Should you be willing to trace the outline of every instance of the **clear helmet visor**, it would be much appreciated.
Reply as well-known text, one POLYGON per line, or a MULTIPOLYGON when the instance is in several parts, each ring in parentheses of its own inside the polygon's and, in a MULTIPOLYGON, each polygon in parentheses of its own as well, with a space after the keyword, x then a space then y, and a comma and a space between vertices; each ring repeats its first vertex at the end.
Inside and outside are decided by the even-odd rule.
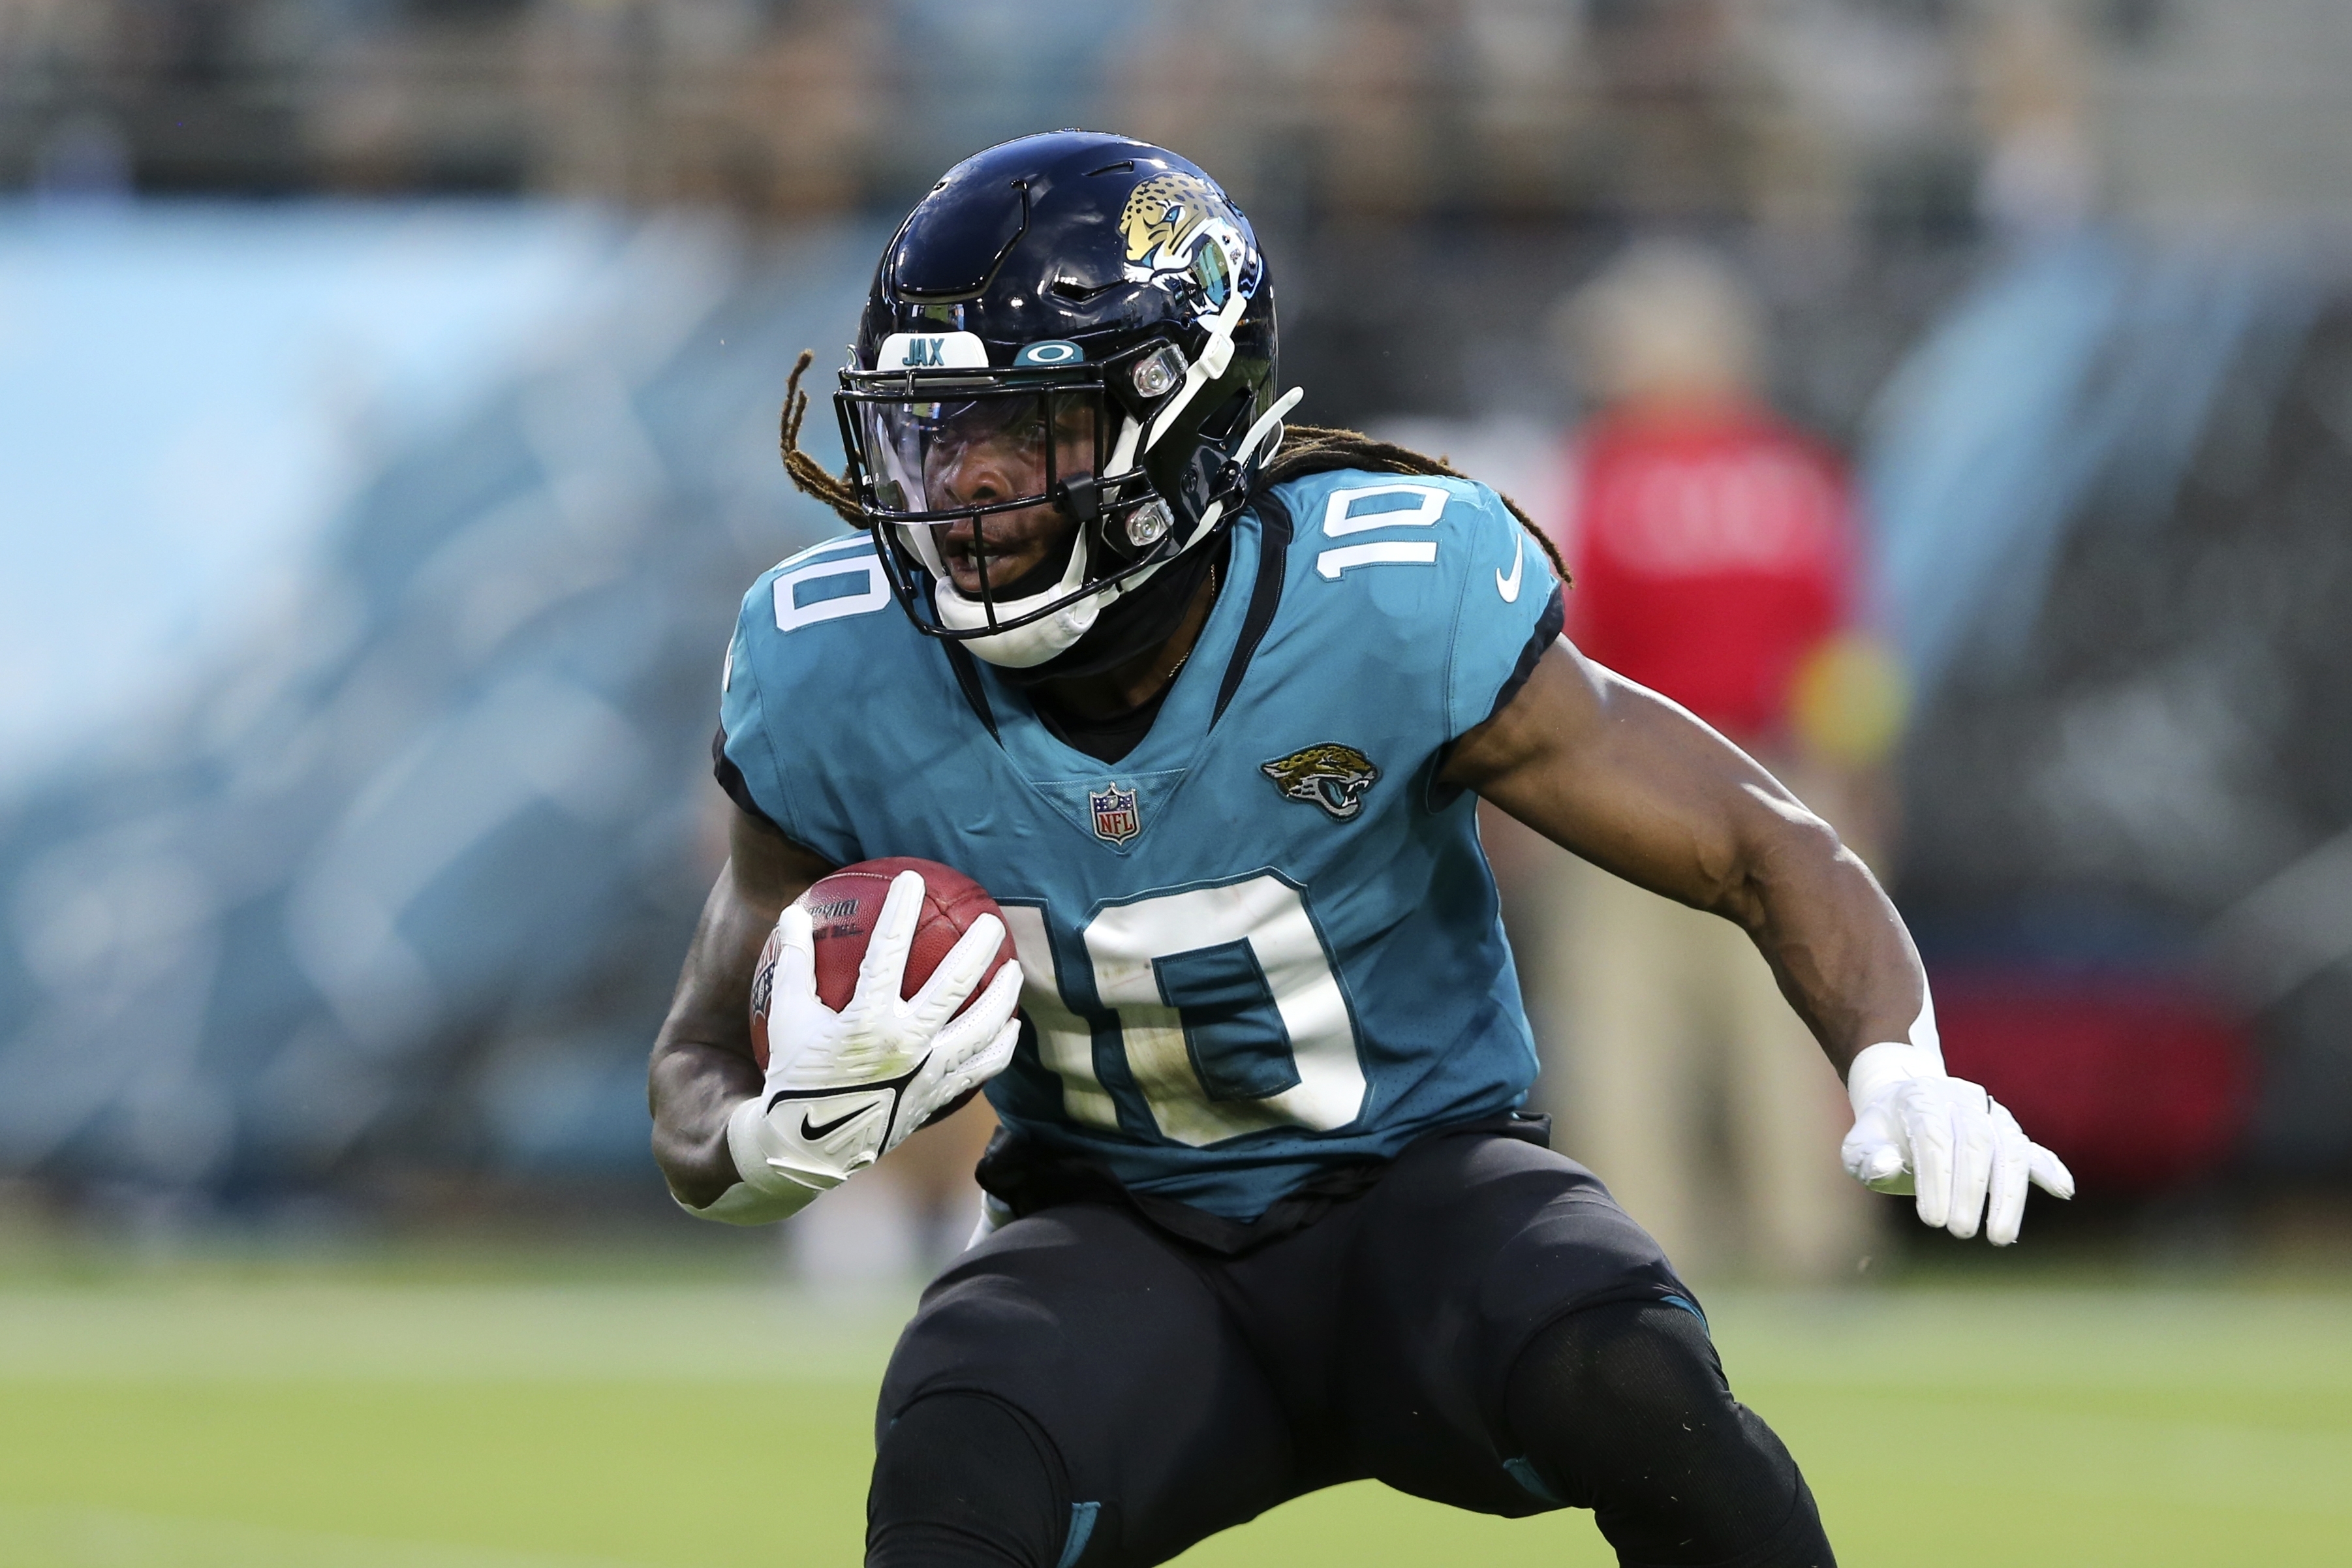
POLYGON ((1100 465, 1098 398, 1092 391, 995 390, 937 402, 908 398, 862 400, 857 407, 865 457, 875 484, 877 510, 893 518, 933 520, 1051 502, 1061 484, 1094 476, 1100 465))
POLYGON ((927 567, 966 599, 985 603, 1024 595, 1058 580, 1071 562, 1079 520, 1066 502, 1069 484, 1093 479, 1101 464, 1099 396, 1096 392, 1025 388, 983 392, 935 401, 902 397, 860 402, 856 418, 880 517, 899 522, 898 532, 927 567))

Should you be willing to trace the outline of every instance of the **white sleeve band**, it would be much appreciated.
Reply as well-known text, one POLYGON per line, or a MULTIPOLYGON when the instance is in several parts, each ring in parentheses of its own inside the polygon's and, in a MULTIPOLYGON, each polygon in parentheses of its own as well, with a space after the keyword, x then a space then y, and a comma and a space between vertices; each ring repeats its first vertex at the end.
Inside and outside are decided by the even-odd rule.
POLYGON ((792 1200, 795 1209, 840 1183, 840 1176, 808 1165, 802 1152, 771 1119, 764 1092, 740 1102, 729 1117, 727 1137, 730 1154, 741 1180, 753 1187, 792 1200))
POLYGON ((751 1095, 737 1104, 730 1116, 726 1131, 730 1155, 740 1179, 708 1207, 697 1208, 679 1200, 679 1207, 697 1218, 740 1226, 767 1224, 791 1217, 826 1190, 828 1186, 802 1182, 776 1167, 762 1150, 761 1134, 764 1129, 763 1095, 751 1095))
POLYGON ((775 1222, 791 1217, 817 1195, 809 1189, 800 1188, 798 1197, 789 1193, 766 1193, 739 1181, 706 1207, 697 1208, 674 1198, 685 1212, 698 1218, 737 1226, 752 1226, 775 1222))
POLYGON ((772 1185, 769 1171, 761 1134, 765 1131, 765 1090, 737 1103, 730 1113, 725 1129, 729 1153, 741 1180, 765 1188, 772 1185))

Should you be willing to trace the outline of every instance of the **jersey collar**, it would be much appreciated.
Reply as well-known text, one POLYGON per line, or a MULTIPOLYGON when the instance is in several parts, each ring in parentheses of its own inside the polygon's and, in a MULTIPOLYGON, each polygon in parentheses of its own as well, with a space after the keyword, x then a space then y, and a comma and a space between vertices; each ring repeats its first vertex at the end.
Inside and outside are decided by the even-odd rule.
POLYGON ((1208 744, 1223 681, 1251 609, 1261 557, 1261 526, 1254 509, 1236 517, 1231 530, 1227 576, 1192 652, 1171 683, 1150 727, 1133 750, 1116 763, 1105 763, 1057 739, 1037 716, 1026 690, 1006 680, 991 667, 981 664, 977 671, 999 723, 999 739, 1010 761, 1031 782, 1122 779, 1133 775, 1180 773, 1192 766, 1208 744))

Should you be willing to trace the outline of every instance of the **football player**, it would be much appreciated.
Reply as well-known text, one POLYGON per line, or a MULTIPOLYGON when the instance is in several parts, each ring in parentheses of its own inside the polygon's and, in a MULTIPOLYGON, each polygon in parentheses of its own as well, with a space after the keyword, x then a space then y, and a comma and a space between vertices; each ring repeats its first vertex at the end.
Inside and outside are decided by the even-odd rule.
POLYGON ((1847 1082, 1856 1114, 1846 1166, 1958 1236, 2014 1240, 2030 1180, 2064 1197, 2071 1178, 1981 1088, 1944 1073, 1924 973, 1899 918, 1864 865, 1771 777, 1681 709, 1584 660, 1561 636, 1563 573, 1509 503, 1436 462, 1343 433, 1283 429, 1272 284, 1248 221, 1204 172, 1157 146, 1065 131, 1007 142, 959 164, 918 204, 884 252, 836 402, 851 463, 837 481, 796 449, 804 398, 788 391, 784 448, 794 478, 866 528, 783 561, 750 591, 725 665, 716 770, 736 805, 730 860, 711 894, 650 1070, 656 1152, 677 1201, 709 1218, 751 1224, 792 1215, 983 1082, 1003 1127, 981 1165, 985 1233, 929 1287, 885 1376, 869 1507, 869 1564, 1150 1564, 1301 1492, 1360 1477, 1496 1515, 1586 1507, 1627 1564, 1824 1565, 1832 1552, 1797 1464, 1726 1385, 1697 1297, 1592 1173, 1547 1146, 1546 1123, 1520 1112, 1538 1061, 1474 821, 1479 796, 1612 873, 1743 925, 1847 1082), (900 993, 920 877, 893 887, 845 1010, 817 1001, 803 888, 836 865, 888 853, 956 864, 1000 901, 1020 960, 977 986, 1003 933, 985 916, 908 1001, 900 993), (764 1076, 748 1045, 747 991, 770 928, 779 931, 764 1076))

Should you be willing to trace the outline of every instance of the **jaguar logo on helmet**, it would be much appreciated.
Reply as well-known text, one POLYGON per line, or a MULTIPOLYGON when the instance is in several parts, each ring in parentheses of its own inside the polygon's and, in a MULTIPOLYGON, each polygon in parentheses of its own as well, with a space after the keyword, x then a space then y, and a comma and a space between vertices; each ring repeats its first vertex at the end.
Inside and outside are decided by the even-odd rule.
POLYGON ((1363 793, 1381 779, 1381 771, 1360 749, 1338 743, 1319 743, 1261 765, 1261 769, 1287 798, 1317 806, 1334 821, 1348 821, 1360 813, 1363 793))
POLYGON ((1142 180, 1129 194, 1119 219, 1129 280, 1141 282, 1173 273, 1191 273, 1211 312, 1223 308, 1236 287, 1244 296, 1255 293, 1257 272, 1256 256, 1227 197, 1206 179, 1180 170, 1142 180))
POLYGON ((1139 183, 1129 194, 1119 221, 1129 265, 1149 273, 1184 267, 1189 259, 1184 245, 1209 217, 1220 212, 1226 204, 1221 193, 1204 179, 1180 171, 1159 174, 1139 183))

